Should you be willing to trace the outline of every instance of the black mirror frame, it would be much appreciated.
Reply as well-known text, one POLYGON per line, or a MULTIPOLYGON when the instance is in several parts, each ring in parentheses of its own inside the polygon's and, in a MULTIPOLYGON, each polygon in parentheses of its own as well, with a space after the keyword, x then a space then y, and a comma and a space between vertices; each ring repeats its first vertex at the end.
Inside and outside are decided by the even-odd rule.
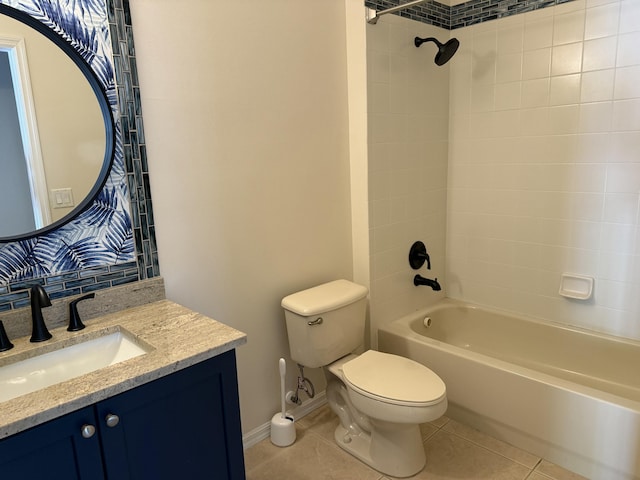
POLYGON ((0 4, 0 13, 8 16, 32 28, 42 34, 62 50, 74 63, 80 70, 89 83, 97 98, 104 122, 106 140, 104 160, 98 178, 86 197, 80 202, 78 206, 62 218, 40 229, 31 232, 5 237, 0 237, 0 243, 6 243, 24 240, 49 233, 65 225, 89 208, 106 183, 110 173, 115 153, 116 133, 114 118, 108 98, 97 76, 89 65, 72 46, 67 40, 50 28, 23 12, 7 5, 0 4))

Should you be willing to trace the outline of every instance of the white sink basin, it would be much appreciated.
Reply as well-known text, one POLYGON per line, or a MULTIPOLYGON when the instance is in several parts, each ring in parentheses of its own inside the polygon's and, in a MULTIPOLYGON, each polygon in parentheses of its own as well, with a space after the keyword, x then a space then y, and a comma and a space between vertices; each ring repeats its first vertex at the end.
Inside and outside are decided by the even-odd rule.
POLYGON ((38 390, 141 355, 151 350, 141 346, 125 333, 120 331, 108 334, 70 346, 5 365, 0 366, 0 403, 38 390))

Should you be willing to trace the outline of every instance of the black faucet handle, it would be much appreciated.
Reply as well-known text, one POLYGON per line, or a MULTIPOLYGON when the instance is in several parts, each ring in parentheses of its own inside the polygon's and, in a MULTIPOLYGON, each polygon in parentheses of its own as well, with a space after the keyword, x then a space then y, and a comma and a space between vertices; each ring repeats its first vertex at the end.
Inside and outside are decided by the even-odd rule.
POLYGON ((0 321, 0 352, 6 351, 9 350, 15 346, 10 342, 10 341, 7 335, 2 321, 0 321))
POLYGON ((69 303, 69 325, 66 331, 78 331, 84 329, 85 327, 80 317, 79 313, 77 309, 77 304, 81 301, 88 299, 91 299, 95 297, 95 293, 91 293, 78 298, 69 303))
POLYGON ((422 258, 426 261, 427 265, 427 269, 431 269, 430 256, 425 252, 422 256, 422 258))
POLYGON ((416 241, 411 247, 409 254, 409 262, 411 267, 415 270, 421 268, 426 261, 427 265, 427 269, 431 269, 430 256, 428 255, 426 247, 424 243, 420 241, 416 241))

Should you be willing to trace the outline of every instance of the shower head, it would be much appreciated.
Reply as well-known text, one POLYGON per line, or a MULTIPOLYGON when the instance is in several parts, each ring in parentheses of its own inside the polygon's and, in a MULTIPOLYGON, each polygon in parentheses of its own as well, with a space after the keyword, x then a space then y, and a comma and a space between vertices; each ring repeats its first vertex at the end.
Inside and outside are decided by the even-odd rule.
POLYGON ((435 43, 438 47, 438 52, 435 57, 435 63, 439 66, 441 66, 448 62, 451 58, 456 52, 459 46, 459 42, 455 37, 449 40, 443 44, 433 37, 423 38, 415 37, 414 43, 416 47, 420 47, 423 43, 431 41, 435 43))

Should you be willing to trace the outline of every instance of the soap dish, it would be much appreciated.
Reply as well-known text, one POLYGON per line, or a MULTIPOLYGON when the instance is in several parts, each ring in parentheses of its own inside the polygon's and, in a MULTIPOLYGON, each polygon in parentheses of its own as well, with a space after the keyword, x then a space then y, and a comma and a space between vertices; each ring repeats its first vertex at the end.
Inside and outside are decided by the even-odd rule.
POLYGON ((586 300, 592 297, 594 279, 592 277, 574 274, 562 273, 559 294, 567 298, 582 300, 586 300))

